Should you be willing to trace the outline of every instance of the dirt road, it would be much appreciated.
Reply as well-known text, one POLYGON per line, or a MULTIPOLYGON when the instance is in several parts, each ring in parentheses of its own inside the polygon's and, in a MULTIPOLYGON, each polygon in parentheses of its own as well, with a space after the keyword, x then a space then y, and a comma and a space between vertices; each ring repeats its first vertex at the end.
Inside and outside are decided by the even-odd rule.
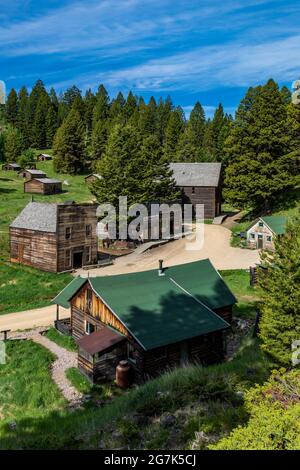
MULTIPOLYGON (((151 249, 144 253, 140 254, 133 253, 129 255, 116 259, 114 265, 95 269, 89 271, 90 277, 127 273, 131 272, 148 270, 157 268, 159 259, 163 259, 166 266, 181 264, 203 259, 209 258, 216 268, 220 270, 233 269, 246 269, 260 262, 259 251, 230 247, 231 231, 222 226, 204 224, 204 241, 202 246, 195 245, 195 235, 193 235, 191 240, 183 239, 176 240, 159 247, 151 249)), ((77 273, 84 277, 88 276, 88 271, 84 270, 78 270, 77 273)))
MULTIPOLYGON (((2 315, 0 317, 0 331, 7 330, 15 331, 29 329, 34 328, 40 326, 47 326, 52 325, 56 317, 56 305, 52 305, 46 307, 37 309, 2 315)), ((60 306, 60 318, 65 318, 70 316, 69 309, 64 309, 60 306)))

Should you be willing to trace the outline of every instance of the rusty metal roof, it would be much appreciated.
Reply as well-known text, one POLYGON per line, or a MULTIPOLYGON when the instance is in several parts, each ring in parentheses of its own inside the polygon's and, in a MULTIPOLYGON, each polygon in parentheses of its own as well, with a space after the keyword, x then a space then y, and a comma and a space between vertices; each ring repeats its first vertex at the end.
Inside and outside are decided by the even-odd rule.
POLYGON ((100 352, 104 353, 117 344, 126 340, 124 336, 111 329, 107 327, 103 326, 100 330, 94 332, 89 335, 86 335, 77 340, 76 341, 77 345, 85 351, 92 355, 100 352))

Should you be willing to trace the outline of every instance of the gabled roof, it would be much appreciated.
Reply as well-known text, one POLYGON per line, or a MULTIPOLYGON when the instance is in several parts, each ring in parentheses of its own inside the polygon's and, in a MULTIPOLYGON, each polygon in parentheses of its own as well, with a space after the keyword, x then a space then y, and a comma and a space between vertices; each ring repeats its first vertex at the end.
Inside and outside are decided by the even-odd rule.
POLYGON ((87 278, 82 278, 79 276, 73 279, 52 301, 52 303, 62 306, 64 308, 68 308, 71 306, 70 305, 69 301, 78 290, 87 282, 87 278))
POLYGON ((248 231, 253 227, 260 221, 261 221, 276 235, 282 235, 286 232, 287 217, 283 216, 277 216, 273 215, 275 216, 263 216, 258 218, 248 227, 247 231, 248 231))
MULTIPOLYGON (((48 184, 61 183, 61 181, 57 179, 47 178, 34 178, 34 180, 38 181, 44 184, 48 184)), ((29 180, 29 182, 31 181, 33 180, 29 180)))
POLYGON ((265 217, 261 217, 261 219, 272 231, 274 233, 277 235, 281 235, 285 233, 286 229, 287 219, 285 216, 263 216, 265 217))
POLYGON ((77 279, 77 284, 70 284, 55 298, 53 302, 66 307, 66 299, 70 300, 85 282, 89 282, 96 295, 106 304, 119 320, 137 340, 144 349, 151 349, 227 328, 229 327, 228 323, 211 310, 234 304, 236 300, 234 296, 209 260, 205 260, 167 268, 164 276, 159 276, 156 270, 114 276, 94 277, 83 280, 83 284, 77 279))
POLYGON ((46 177, 46 173, 44 171, 35 169, 25 169, 24 172, 27 172, 33 175, 45 175, 46 177))
POLYGON ((18 164, 16 163, 8 163, 2 166, 8 166, 19 169, 20 168, 22 167, 18 164))
POLYGON ((217 187, 219 184, 221 172, 221 163, 204 163, 170 163, 170 168, 173 172, 173 178, 175 179, 177 186, 181 187, 184 186, 217 187))
POLYGON ((21 228, 31 230, 37 230, 39 231, 55 233, 57 229, 57 204, 49 203, 29 202, 22 211, 10 225, 11 228, 21 228))

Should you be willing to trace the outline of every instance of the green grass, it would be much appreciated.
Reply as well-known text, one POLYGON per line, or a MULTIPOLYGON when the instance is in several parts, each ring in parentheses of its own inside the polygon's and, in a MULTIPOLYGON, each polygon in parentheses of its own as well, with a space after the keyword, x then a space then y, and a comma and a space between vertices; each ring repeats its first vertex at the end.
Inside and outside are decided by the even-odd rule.
POLYGON ((73 337, 65 335, 59 332, 53 327, 51 327, 45 334, 46 337, 60 346, 68 350, 69 351, 73 352, 77 351, 77 346, 73 337))
POLYGON ((204 368, 200 366, 191 366, 174 370, 141 386, 124 393, 119 397, 115 397, 108 405, 86 407, 82 410, 70 411, 61 409, 61 402, 54 386, 50 389, 48 370, 51 361, 40 357, 41 364, 32 363, 28 360, 31 355, 29 351, 38 347, 30 343, 24 343, 28 349, 26 355, 19 348, 19 357, 11 357, 8 365, 4 367, 7 375, 4 395, 7 401, 15 405, 15 398, 9 400, 10 386, 21 380, 18 394, 21 401, 22 395, 21 390, 25 387, 24 401, 30 401, 31 417, 21 414, 21 406, 15 430, 10 430, 5 422, 0 421, 0 448, 6 449, 17 448, 30 449, 34 448, 49 449, 79 449, 98 448, 100 440, 104 441, 103 446, 109 449, 127 445, 131 448, 157 448, 164 449, 174 445, 178 448, 188 448, 196 430, 213 434, 220 438, 229 433, 236 425, 246 423, 247 417, 240 394, 257 383, 263 383, 268 376, 270 365, 259 349, 257 340, 247 338, 235 358, 229 362, 204 368), (192 404, 191 412, 177 419, 175 435, 170 436, 171 431, 163 432, 159 422, 159 416, 165 412, 175 413, 192 404), (42 369, 47 385, 40 390, 39 375, 42 369), (133 418, 137 414, 144 417, 144 422, 138 425, 138 431, 133 418), (40 417, 35 409, 31 409, 35 403, 44 408, 40 417), (113 434, 117 430, 118 436, 113 434))
POLYGON ((80 372, 78 368, 69 368, 66 372, 67 377, 75 388, 81 393, 90 395, 91 399, 91 404, 99 401, 106 402, 117 396, 123 395, 123 391, 114 384, 93 384, 80 372))
POLYGON ((47 416, 53 410, 63 409, 65 402, 56 386, 53 382, 50 373, 50 367, 55 358, 52 353, 41 346, 29 341, 6 341, 7 364, 0 365, 0 405, 1 427, 0 436, 7 428, 7 423, 15 420, 26 422, 26 419, 41 419, 47 416))
MULTIPOLYGON (((26 309, 42 307, 49 304, 50 300, 72 279, 70 274, 59 274, 47 273, 20 265, 12 264, 8 261, 9 257, 9 247, 8 226, 26 205, 30 201, 32 196, 23 192, 23 179, 13 172, 6 172, 1 170, 0 173, 0 314, 23 310, 26 309)), ((70 186, 62 185, 67 192, 61 194, 48 196, 38 195, 34 195, 34 201, 41 202, 62 202, 66 200, 74 200, 77 202, 87 202, 92 200, 92 196, 84 179, 84 175, 63 175, 55 173, 53 169, 53 164, 51 160, 50 162, 37 162, 37 168, 45 171, 48 176, 57 178, 63 181, 68 181, 70 186)))

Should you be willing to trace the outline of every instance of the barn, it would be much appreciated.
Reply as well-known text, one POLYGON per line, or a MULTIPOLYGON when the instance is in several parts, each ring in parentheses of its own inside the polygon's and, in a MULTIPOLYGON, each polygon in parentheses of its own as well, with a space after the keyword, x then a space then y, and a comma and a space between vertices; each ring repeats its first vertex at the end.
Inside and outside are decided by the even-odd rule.
POLYGON ((48 195, 60 193, 62 192, 62 183, 60 180, 48 178, 35 178, 24 182, 24 192, 27 193, 39 194, 48 195))
POLYGON ((181 189, 183 203, 188 204, 192 204, 194 209, 195 209, 196 204, 204 204, 204 219, 212 219, 221 213, 222 194, 221 185, 222 184, 221 173, 221 163, 171 163, 170 168, 173 172, 173 177, 176 183, 176 186, 181 189))
POLYGON ((285 216, 263 216, 256 219, 254 223, 248 228, 247 233, 247 243, 250 248, 258 249, 275 250, 274 239, 280 237, 285 234, 287 219, 285 216))
POLYGON ((234 296, 210 261, 207 259, 187 264, 143 272, 112 276, 82 278, 76 277, 52 302, 65 308, 71 307, 70 329, 78 345, 78 367, 93 382, 100 379, 113 378, 116 366, 121 359, 128 359, 136 382, 141 382, 171 368, 191 362, 210 364, 221 361, 225 351, 225 333, 232 321, 232 308, 236 301, 234 296))
POLYGON ((3 165, 2 166, 2 170, 7 171, 19 171, 21 170, 21 166, 16 163, 7 163, 3 165))
POLYGON ((10 258, 11 262, 27 265, 49 272, 63 272, 97 263, 98 241, 96 231, 97 220, 96 215, 97 204, 90 204, 60 203, 62 204, 30 202, 10 225, 10 258))
POLYGON ((47 176, 45 172, 41 170, 33 169, 24 169, 19 172, 19 176, 23 176, 22 177, 27 179, 28 180, 39 178, 46 178, 47 176))
POLYGON ((52 156, 48 154, 42 153, 38 155, 37 156, 37 161, 47 161, 52 160, 52 156))

